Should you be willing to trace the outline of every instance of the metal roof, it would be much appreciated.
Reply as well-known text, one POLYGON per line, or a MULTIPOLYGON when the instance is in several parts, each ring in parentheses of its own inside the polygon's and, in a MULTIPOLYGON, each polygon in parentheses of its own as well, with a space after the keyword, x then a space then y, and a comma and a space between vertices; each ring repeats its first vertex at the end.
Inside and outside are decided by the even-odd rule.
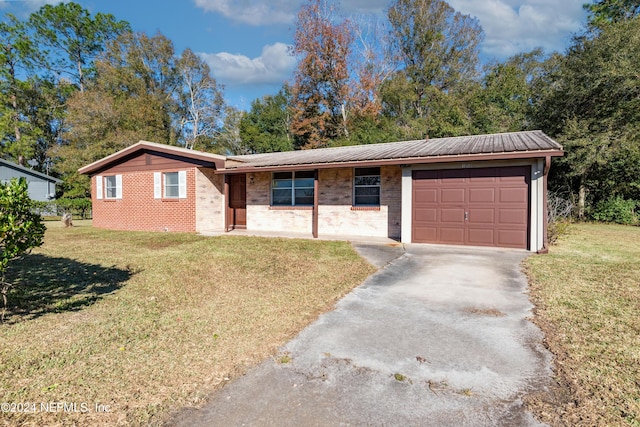
POLYGON ((15 170, 40 178, 44 180, 49 181, 55 183, 61 183, 62 181, 56 178, 23 166, 0 158, 0 165, 4 165, 15 170))
POLYGON ((356 166, 360 164, 378 165, 447 162, 483 160, 532 158, 563 155, 563 147, 540 130, 484 135, 467 136, 362 145, 248 155, 224 156, 145 141, 141 141, 118 152, 78 169, 80 173, 93 174, 115 163, 121 162, 140 151, 158 152, 181 157, 215 167, 217 173, 241 173, 252 170, 283 170, 356 166))
POLYGON ((250 168, 273 167, 319 164, 333 164, 368 161, 393 160, 464 156, 475 155, 479 156, 518 153, 531 153, 531 158, 550 153, 557 156, 562 154, 562 146, 539 130, 530 131, 483 135, 454 137, 363 145, 283 152, 247 155, 229 156, 226 165, 227 170, 250 168))

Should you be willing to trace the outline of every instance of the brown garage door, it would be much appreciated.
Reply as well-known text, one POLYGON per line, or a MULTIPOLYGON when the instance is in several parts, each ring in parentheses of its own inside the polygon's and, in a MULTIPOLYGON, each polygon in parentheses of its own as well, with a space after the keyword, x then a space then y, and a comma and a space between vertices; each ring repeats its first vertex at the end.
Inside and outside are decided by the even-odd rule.
POLYGON ((521 248, 528 249, 529 197, 530 167, 526 166, 512 167, 422 171, 413 171, 413 208, 412 241, 416 243, 433 243, 521 248))

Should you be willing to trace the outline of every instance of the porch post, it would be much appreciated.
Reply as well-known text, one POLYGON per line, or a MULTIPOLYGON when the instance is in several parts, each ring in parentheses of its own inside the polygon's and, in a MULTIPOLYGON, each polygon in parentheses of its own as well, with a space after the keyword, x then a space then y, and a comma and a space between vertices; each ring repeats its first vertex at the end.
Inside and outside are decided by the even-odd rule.
POLYGON ((314 172, 314 199, 312 219, 312 233, 314 238, 318 238, 318 204, 319 196, 318 191, 319 187, 318 182, 318 168, 314 172))
POLYGON ((545 254, 549 252, 548 241, 548 200, 548 175, 550 170, 551 162, 551 156, 546 156, 543 174, 543 240, 543 248, 537 253, 545 254))
POLYGON ((224 177, 224 191, 223 189, 224 195, 224 211, 225 225, 224 229, 226 233, 230 231, 229 204, 229 174, 225 174, 224 177))

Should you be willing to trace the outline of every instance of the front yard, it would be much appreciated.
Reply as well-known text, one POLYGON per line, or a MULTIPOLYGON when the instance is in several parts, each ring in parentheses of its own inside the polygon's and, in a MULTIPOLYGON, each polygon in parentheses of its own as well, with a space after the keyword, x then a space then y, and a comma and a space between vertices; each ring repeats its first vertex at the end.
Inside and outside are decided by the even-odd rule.
POLYGON ((205 396, 268 356, 276 354, 278 348, 374 271, 347 243, 240 237, 202 237, 191 234, 116 232, 95 229, 86 224, 67 230, 56 223, 49 223, 44 245, 10 270, 9 279, 20 285, 10 294, 10 313, 5 323, 0 325, 0 403, 4 402, 0 425, 133 425, 162 423, 169 412, 186 405, 198 405, 205 396))
MULTIPOLYGON (((347 243, 241 237, 202 237, 190 234, 115 232, 95 229, 86 223, 69 230, 50 222, 44 246, 10 269, 9 279, 19 285, 10 295, 10 315, 0 327, 0 402, 2 406, 1 425, 160 425, 174 409, 202 403, 206 396, 268 356, 276 356, 278 348, 374 271, 347 243)), ((585 224, 573 226, 548 255, 528 257, 525 264, 531 281, 531 296, 536 306, 534 321, 543 329, 548 347, 554 354, 556 388, 530 397, 528 404, 543 421, 555 425, 640 425, 640 227, 585 224)))
POLYGON ((640 426, 640 227, 590 224, 573 225, 569 235, 562 237, 556 246, 552 247, 549 255, 529 257, 526 265, 532 282, 532 298, 537 307, 535 320, 545 333, 547 345, 554 354, 556 375, 558 387, 549 394, 535 396, 530 403, 543 420, 555 426, 568 425, 576 426, 617 425, 640 426))

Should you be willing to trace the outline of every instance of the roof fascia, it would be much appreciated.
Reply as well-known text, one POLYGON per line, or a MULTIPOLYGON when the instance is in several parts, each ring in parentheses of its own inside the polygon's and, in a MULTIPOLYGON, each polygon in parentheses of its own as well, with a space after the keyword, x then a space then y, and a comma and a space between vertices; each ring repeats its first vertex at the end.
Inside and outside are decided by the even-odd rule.
POLYGON ((8 167, 28 174, 50 181, 54 183, 61 183, 64 181, 45 174, 25 167, 15 163, 0 159, 0 163, 4 164, 8 167))
POLYGON ((107 168, 110 165, 138 151, 146 150, 152 152, 157 152, 185 158, 205 161, 213 163, 217 169, 224 168, 225 157, 212 154, 196 152, 186 152, 182 150, 175 149, 175 147, 141 141, 124 149, 83 167, 77 170, 82 174, 91 174, 96 171, 107 168))
POLYGON ((532 159, 551 157, 559 157, 564 155, 564 151, 560 150, 541 150, 537 151, 502 153, 463 155, 455 155, 409 158, 355 161, 343 162, 317 163, 290 165, 274 166, 241 166, 233 168, 217 169, 215 174, 235 174, 251 172, 263 172, 286 171, 309 170, 335 168, 342 168, 370 166, 406 165, 478 161, 501 160, 532 159))

